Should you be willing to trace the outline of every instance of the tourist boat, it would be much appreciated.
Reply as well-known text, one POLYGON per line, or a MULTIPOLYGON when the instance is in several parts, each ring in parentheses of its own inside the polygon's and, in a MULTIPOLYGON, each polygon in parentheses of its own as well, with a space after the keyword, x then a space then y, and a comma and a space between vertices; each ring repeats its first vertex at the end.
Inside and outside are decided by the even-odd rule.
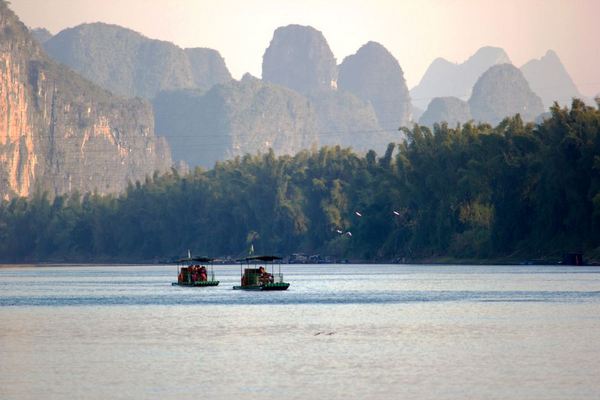
POLYGON ((238 260, 240 264, 241 285, 232 287, 235 290, 274 291, 288 290, 290 284, 283 281, 283 276, 281 273, 281 257, 265 255, 261 256, 251 256, 238 260), (275 274, 275 261, 278 265, 278 272, 275 274), (268 271, 270 265, 271 272, 268 271))
POLYGON ((200 287, 216 286, 220 283, 215 278, 213 264, 214 259, 206 257, 191 257, 188 251, 188 257, 174 261, 177 263, 177 273, 178 281, 172 283, 173 286, 200 287), (179 267, 182 265, 188 265, 185 267, 179 267), (205 267, 209 264, 209 268, 205 267))

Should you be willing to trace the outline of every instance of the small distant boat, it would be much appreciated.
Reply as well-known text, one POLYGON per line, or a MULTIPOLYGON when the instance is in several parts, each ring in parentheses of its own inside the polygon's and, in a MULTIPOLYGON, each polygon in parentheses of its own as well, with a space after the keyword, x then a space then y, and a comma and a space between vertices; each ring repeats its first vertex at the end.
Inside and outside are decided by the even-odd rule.
POLYGON ((174 261, 177 263, 177 282, 172 282, 172 286, 199 287, 217 286, 219 282, 215 277, 213 266, 214 258, 202 257, 192 257, 188 252, 188 257, 174 261), (180 267, 183 263, 187 267, 180 267), (209 268, 206 267, 208 264, 209 268))
POLYGON ((269 291, 280 291, 289 289, 290 283, 284 282, 281 270, 281 257, 266 255, 261 256, 251 256, 238 260, 240 263, 241 285, 237 286, 232 286, 234 290, 269 291), (275 274, 275 264, 276 260, 278 264, 278 272, 275 274), (270 265, 271 272, 267 272, 270 265))

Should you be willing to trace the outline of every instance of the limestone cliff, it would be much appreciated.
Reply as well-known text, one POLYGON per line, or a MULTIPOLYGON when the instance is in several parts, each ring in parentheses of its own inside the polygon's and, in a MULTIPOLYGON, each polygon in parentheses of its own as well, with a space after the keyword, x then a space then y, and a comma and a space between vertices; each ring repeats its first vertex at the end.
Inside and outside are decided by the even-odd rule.
POLYGON ((53 194, 67 193, 73 191, 86 192, 96 190, 101 193, 121 191, 129 181, 139 180, 157 170, 165 170, 171 163, 169 150, 164 140, 158 140, 154 135, 152 110, 149 104, 140 100, 126 100, 115 97, 80 77, 67 68, 59 65, 48 58, 26 28, 8 7, 6 2, 0 0, 0 196, 5 199, 17 196, 30 196, 35 189, 45 190, 53 194))
POLYGON ((583 97, 578 90, 557 54, 553 50, 548 50, 546 54, 539 59, 534 59, 523 65, 520 69, 527 80, 532 90, 541 97, 546 109, 552 106, 555 101, 562 106, 570 106, 573 98, 581 98, 583 97))
POLYGON ((153 102, 156 118, 157 129, 162 132, 164 130, 176 160, 182 160, 192 166, 212 167, 216 161, 223 160, 247 153, 266 152, 270 147, 278 154, 291 154, 318 143, 317 132, 317 117, 314 107, 305 97, 287 88, 262 81, 246 74, 242 80, 216 85, 207 92, 188 90, 180 90, 161 93, 153 102))
POLYGON ((219 52, 213 49, 205 48, 187 48, 184 50, 190 65, 194 84, 196 89, 207 90, 216 84, 229 82, 233 79, 225 64, 225 61, 222 57, 219 52))
POLYGON ((411 105, 409 93, 401 67, 395 57, 381 44, 374 42, 368 42, 359 49, 356 54, 346 57, 339 68, 339 75, 337 85, 340 90, 346 90, 372 105, 377 115, 380 127, 395 132, 400 127, 408 124, 411 116, 411 105))
POLYGON ((458 123, 465 123, 472 119, 469 104, 462 100, 455 97, 442 97, 440 98, 435 98, 430 102, 426 111, 422 115, 419 120, 419 124, 428 126, 432 126, 436 123, 447 122, 450 126, 454 126, 458 123))
POLYGON ((31 33, 36 40, 41 44, 52 38, 53 35, 46 29, 44 28, 36 28, 31 30, 31 33))
POLYGON ((425 73, 419 84, 410 91, 410 94, 414 104, 420 108, 425 109, 430 101, 436 97, 446 97, 450 96, 459 98, 465 100, 469 97, 474 84, 484 72, 494 65, 506 63, 510 63, 510 59, 503 49, 494 47, 487 46, 480 49, 468 59, 460 64, 452 63, 442 58, 435 59, 425 73))
POLYGON ((363 101, 351 93, 344 91, 324 90, 312 96, 310 100, 316 110, 318 119, 318 136, 320 145, 351 147, 358 152, 365 152, 372 149, 382 153, 387 147, 388 143, 402 141, 402 134, 396 130, 392 132, 383 130, 379 124, 376 113, 371 104, 363 101))
POLYGON ((201 48, 183 49, 170 42, 150 39, 132 30, 115 25, 100 23, 78 25, 73 28, 63 30, 44 43, 44 48, 52 58, 70 67, 83 76, 102 87, 118 95, 130 97, 138 96, 149 99, 154 98, 161 90, 196 89, 207 90, 215 84, 230 81, 231 77, 223 59, 217 51, 201 48))
POLYGON ((272 40, 263 57, 262 70, 262 78, 266 81, 278 84, 287 87, 304 94, 309 94, 313 92, 330 89, 337 78, 337 70, 336 61, 323 33, 310 26, 290 25, 289 26, 277 28, 274 33, 272 40))
POLYGON ((531 89, 522 72, 511 64, 500 64, 492 67, 481 76, 474 86, 472 95, 468 103, 473 117, 476 121, 487 122, 495 125, 507 117, 519 113, 524 121, 533 121, 544 112, 542 101, 531 89))

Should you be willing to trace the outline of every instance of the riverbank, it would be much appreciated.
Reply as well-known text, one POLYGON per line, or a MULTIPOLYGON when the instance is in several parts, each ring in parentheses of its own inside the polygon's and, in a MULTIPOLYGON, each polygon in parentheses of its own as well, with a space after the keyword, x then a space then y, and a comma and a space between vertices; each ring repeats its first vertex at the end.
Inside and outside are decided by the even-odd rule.
MULTIPOLYGON (((433 256, 420 258, 403 258, 371 260, 350 258, 330 261, 308 262, 289 262, 288 257, 284 257, 282 264, 329 264, 370 264, 374 265, 395 264, 426 265, 476 265, 480 266, 493 265, 571 265, 558 256, 553 256, 533 258, 511 256, 488 258, 460 258, 449 256, 433 256)), ((11 260, 0 260, 0 264, 17 266, 18 265, 106 265, 157 265, 174 264, 174 260, 168 259, 120 258, 106 257, 91 258, 71 257, 62 258, 11 260)), ((592 253, 583 255, 583 265, 594 266, 600 266, 600 256, 597 251, 592 253)), ((215 259, 215 264, 236 264, 236 257, 223 257, 215 259)))

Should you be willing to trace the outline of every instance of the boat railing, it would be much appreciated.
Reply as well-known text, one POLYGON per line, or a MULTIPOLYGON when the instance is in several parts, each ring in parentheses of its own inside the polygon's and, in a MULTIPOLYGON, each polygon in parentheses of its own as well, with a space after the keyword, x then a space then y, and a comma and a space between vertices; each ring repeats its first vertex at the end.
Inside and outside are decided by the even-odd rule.
POLYGON ((281 273, 277 273, 273 274, 273 282, 276 283, 283 283, 284 281, 283 274, 281 273))

